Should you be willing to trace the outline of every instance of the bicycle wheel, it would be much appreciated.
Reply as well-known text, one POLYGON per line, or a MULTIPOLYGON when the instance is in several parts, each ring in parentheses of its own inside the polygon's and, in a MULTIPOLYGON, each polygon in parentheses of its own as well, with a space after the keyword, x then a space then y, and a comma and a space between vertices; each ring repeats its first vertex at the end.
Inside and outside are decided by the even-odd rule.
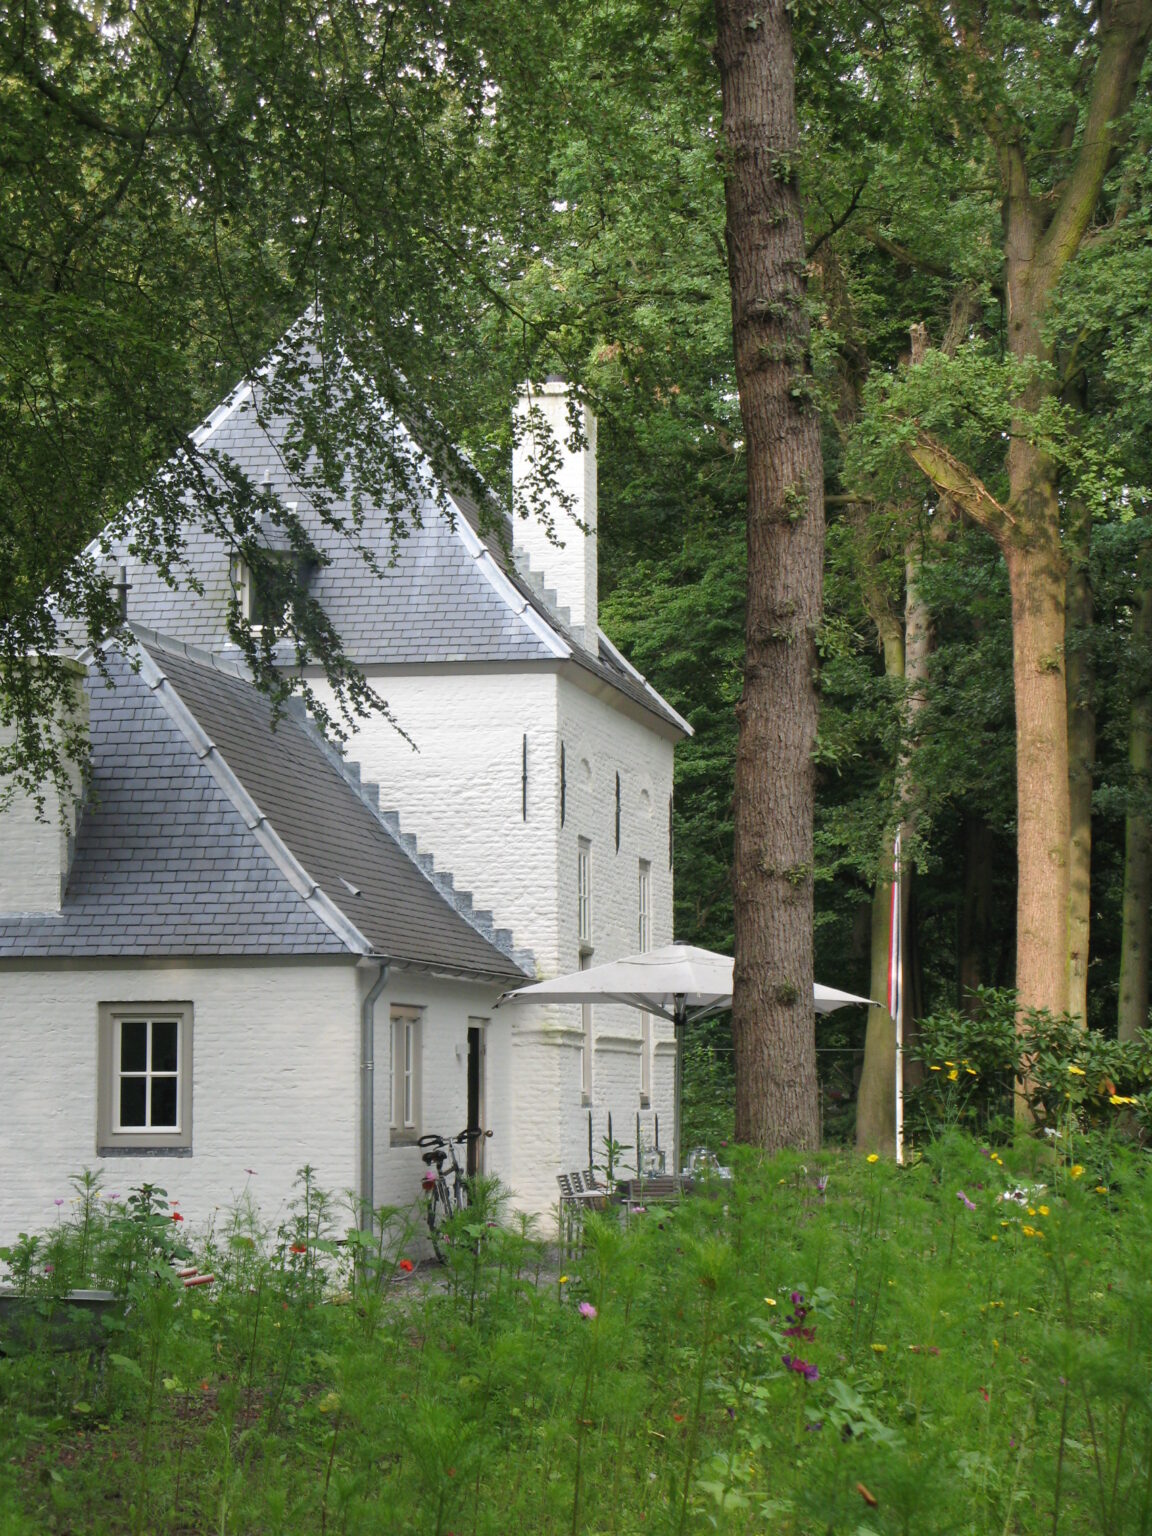
POLYGON ((433 1187, 428 1202, 427 1219, 432 1245, 437 1258, 441 1263, 445 1262, 447 1235, 444 1229, 452 1210, 451 1199, 446 1182, 442 1176, 433 1187))

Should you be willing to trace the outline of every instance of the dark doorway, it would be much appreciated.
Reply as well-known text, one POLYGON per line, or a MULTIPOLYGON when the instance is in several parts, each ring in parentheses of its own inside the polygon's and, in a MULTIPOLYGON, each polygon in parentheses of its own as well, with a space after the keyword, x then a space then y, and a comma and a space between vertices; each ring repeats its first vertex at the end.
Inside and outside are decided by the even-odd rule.
MULTIPOLYGON (((483 1130, 484 1099, 484 1028, 480 1025, 469 1025, 468 1032, 467 1086, 467 1128, 483 1130)), ((467 1142, 467 1173, 471 1177, 483 1171, 483 1137, 477 1137, 467 1142)))

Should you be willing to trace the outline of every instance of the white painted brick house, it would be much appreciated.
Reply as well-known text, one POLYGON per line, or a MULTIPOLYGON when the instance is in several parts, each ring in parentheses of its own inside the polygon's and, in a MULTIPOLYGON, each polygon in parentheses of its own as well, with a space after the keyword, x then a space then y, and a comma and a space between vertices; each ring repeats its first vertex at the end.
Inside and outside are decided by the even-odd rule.
MULTIPOLYGON (((310 531, 329 556, 313 588, 353 658, 389 703, 410 741, 379 717, 361 723, 344 763, 297 712, 277 727, 226 639, 225 616, 237 574, 223 542, 193 526, 187 560, 203 591, 172 591, 149 567, 129 564, 132 667, 112 657, 113 688, 89 676, 93 786, 73 837, 33 819, 19 802, 0 818, 0 1238, 49 1220, 71 1172, 99 1166, 109 1189, 159 1181, 197 1218, 226 1205, 247 1181, 270 1215, 284 1205, 295 1169, 309 1161, 325 1185, 404 1205, 419 1189, 418 1135, 479 1121, 492 1130, 483 1158, 525 1208, 544 1210, 555 1200, 555 1173, 587 1163, 590 1114, 598 1161, 610 1114, 617 1140, 672 1143, 674 1052, 670 1026, 624 1008, 492 1008, 503 989, 672 939, 671 795, 674 745, 689 728, 617 653, 597 626, 595 419, 586 419, 587 449, 566 453, 562 476, 585 534, 559 510, 561 548, 524 520, 506 529, 509 560, 464 496, 426 508, 381 576, 318 520, 310 531)), ((201 429, 197 439, 288 499, 293 493, 277 438, 285 424, 264 416, 258 389, 241 388, 201 429)), ((559 426, 566 403, 561 386, 543 385, 536 402, 559 426)), ((387 551, 385 517, 368 513, 361 537, 387 551)))

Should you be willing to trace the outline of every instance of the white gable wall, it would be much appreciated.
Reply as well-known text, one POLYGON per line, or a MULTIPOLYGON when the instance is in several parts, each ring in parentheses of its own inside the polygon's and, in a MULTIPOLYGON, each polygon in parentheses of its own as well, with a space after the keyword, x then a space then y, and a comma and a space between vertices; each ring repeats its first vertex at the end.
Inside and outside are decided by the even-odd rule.
MULTIPOLYGON (((623 710, 550 668, 426 667, 369 670, 370 679, 419 748, 419 754, 384 720, 362 721, 347 754, 361 765, 362 778, 379 783, 382 807, 400 809, 402 829, 416 831, 421 847, 504 926, 512 930, 516 945, 532 949, 542 978, 578 966, 576 849, 579 836, 592 842, 594 963, 633 952, 638 946, 639 859, 651 863, 653 948, 672 938, 672 875, 668 861, 668 802, 672 787, 673 743, 623 710), (615 773, 622 777, 621 848, 615 851, 615 773), (522 815, 523 737, 528 736, 528 815, 522 815), (560 744, 565 760, 565 819, 560 826, 560 744)), ((581 1094, 581 1010, 515 1006, 495 1012, 490 1039, 501 1041, 499 1057, 489 1056, 487 1121, 495 1132, 490 1161, 527 1208, 545 1210, 556 1201, 556 1172, 588 1163, 588 1111, 581 1094)), ((595 1049, 592 1103, 595 1159, 599 1164, 610 1111, 616 1141, 633 1144, 640 1101, 641 1015, 625 1007, 594 1010, 595 1049)), ((661 1146, 671 1149, 673 1105, 672 1026, 653 1018, 652 1105, 642 1113, 642 1135, 650 1142, 658 1112, 661 1146)), ((431 1065, 445 1058, 426 1035, 424 1060, 431 1065)), ((450 1055, 466 1036, 466 1020, 457 1016, 450 1055)), ((389 983, 388 997, 399 1000, 399 971, 389 983)), ((377 1063, 383 1058, 378 1024, 377 1063)), ((447 1134, 450 1124, 428 1128, 447 1134)))
POLYGON ((297 1169, 309 1162, 321 1186, 339 1194, 356 1184, 359 1047, 359 991, 354 964, 276 963, 182 963, 74 968, 5 966, 0 974, 0 1060, 4 1065, 4 1099, 0 1127, 0 1242, 10 1241, 18 1230, 40 1231, 57 1218, 56 1198, 71 1198, 70 1176, 86 1168, 101 1170, 105 1190, 122 1194, 147 1181, 166 1189, 189 1220, 200 1226, 215 1218, 248 1187, 266 1220, 277 1221, 286 1211, 297 1169), (193 1006, 193 1148, 191 1154, 97 1156, 97 1046, 100 1002, 191 1002, 193 1006))

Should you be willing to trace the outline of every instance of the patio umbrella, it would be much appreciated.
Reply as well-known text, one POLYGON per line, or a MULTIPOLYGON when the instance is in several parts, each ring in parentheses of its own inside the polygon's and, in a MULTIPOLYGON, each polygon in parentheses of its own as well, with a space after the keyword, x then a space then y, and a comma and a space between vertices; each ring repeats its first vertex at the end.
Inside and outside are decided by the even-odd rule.
MULTIPOLYGON (((733 958, 680 942, 659 949, 644 952, 503 993, 497 1004, 508 1002, 574 1004, 619 1003, 661 1016, 675 1025, 677 1046, 675 1090, 674 1169, 680 1172, 680 1119, 683 1043, 687 1024, 731 1007, 733 980, 733 958)), ((818 984, 814 984, 814 1011, 822 1014, 853 1003, 877 1006, 872 1000, 818 984)))

